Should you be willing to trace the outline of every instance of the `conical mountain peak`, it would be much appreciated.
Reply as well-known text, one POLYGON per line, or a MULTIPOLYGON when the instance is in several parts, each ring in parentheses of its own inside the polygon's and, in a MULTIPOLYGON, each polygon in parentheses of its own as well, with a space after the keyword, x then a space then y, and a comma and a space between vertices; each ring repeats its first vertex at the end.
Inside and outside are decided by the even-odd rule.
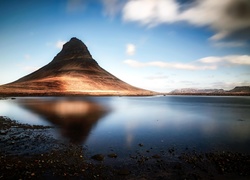
POLYGON ((74 37, 64 44, 62 49, 54 58, 51 62, 32 73, 29 74, 11 83, 1 86, 0 87, 0 94, 10 95, 151 95, 154 93, 149 91, 132 86, 122 81, 98 65, 98 64, 92 57, 88 50, 87 46, 80 40, 74 37))
POLYGON ((80 40, 75 37, 73 37, 68 42, 64 44, 62 49, 52 61, 53 62, 63 61, 66 60, 85 59, 92 59, 92 57, 89 51, 88 50, 87 46, 80 40))

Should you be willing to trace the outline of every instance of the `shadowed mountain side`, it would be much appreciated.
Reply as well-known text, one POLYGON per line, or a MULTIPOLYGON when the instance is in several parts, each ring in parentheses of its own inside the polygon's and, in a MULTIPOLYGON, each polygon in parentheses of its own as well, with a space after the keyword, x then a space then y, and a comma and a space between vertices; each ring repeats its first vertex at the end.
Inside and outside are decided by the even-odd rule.
POLYGON ((71 95, 75 94, 84 95, 152 95, 156 93, 138 88, 130 85, 122 81, 99 66, 97 62, 93 59, 86 46, 84 43, 76 38, 72 38, 71 40, 64 45, 62 51, 48 64, 36 71, 14 82, 1 86, 0 87, 0 94, 13 95, 71 95))
POLYGON ((19 100, 21 107, 26 109, 40 116, 55 125, 60 128, 60 134, 64 137, 75 143, 80 143, 84 142, 87 138, 91 130, 99 120, 110 111, 99 104, 93 102, 87 101, 83 101, 71 99, 57 100, 49 101, 51 100, 27 99, 25 100, 19 100))

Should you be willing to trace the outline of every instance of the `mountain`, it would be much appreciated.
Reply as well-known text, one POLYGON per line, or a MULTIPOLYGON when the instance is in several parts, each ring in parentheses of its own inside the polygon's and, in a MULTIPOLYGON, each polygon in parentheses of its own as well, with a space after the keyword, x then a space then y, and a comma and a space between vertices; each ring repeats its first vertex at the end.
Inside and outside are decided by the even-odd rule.
POLYGON ((233 89, 228 91, 228 92, 241 93, 250 93, 250 86, 237 86, 233 89))
POLYGON ((170 92, 170 93, 174 93, 172 94, 177 93, 222 93, 226 92, 222 89, 201 89, 187 88, 183 88, 181 89, 177 89, 170 92))
POLYGON ((234 88, 234 89, 226 91, 227 90, 219 89, 200 89, 188 88, 178 89, 174 90, 167 94, 176 95, 250 95, 250 86, 238 86, 234 88))
POLYGON ((124 82, 102 68, 98 64, 92 57, 86 45, 80 40, 74 37, 69 40, 70 41, 63 45, 62 50, 56 55, 52 61, 38 70, 9 84, 0 86, 0 94, 3 95, 153 95, 154 92, 138 88, 130 85, 124 82))

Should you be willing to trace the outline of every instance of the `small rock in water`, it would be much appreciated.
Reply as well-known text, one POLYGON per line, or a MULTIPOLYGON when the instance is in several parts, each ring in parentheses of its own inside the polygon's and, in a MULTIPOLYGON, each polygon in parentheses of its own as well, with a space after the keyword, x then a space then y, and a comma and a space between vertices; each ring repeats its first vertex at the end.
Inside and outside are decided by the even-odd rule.
POLYGON ((113 158, 117 158, 117 154, 113 153, 109 154, 108 153, 108 157, 113 158))
POLYGON ((6 135, 7 133, 7 131, 1 130, 0 133, 0 135, 6 135))
POLYGON ((103 161, 104 159, 104 155, 100 154, 97 154, 91 157, 91 158, 98 161, 103 161))
POLYGON ((137 144, 141 147, 144 145, 141 143, 137 144))
POLYGON ((161 158, 161 156, 157 154, 156 154, 152 156, 153 158, 157 159, 161 158))

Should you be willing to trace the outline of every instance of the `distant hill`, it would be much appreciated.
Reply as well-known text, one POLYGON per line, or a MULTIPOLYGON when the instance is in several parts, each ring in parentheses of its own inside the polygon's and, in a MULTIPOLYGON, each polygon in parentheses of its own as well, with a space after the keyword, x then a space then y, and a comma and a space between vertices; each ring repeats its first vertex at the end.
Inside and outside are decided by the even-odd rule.
POLYGON ((244 93, 250 93, 250 86, 237 86, 233 89, 228 91, 229 92, 244 93))
POLYGON ((119 79, 98 65, 98 64, 92 57, 86 45, 80 40, 74 37, 70 39, 70 41, 63 45, 62 51, 58 53, 51 62, 34 72, 11 83, 0 86, 0 95, 151 95, 155 94, 154 92, 135 87, 128 84, 119 79))
POLYGON ((186 88, 178 89, 174 90, 167 94, 178 95, 250 95, 250 86, 238 86, 233 89, 228 91, 221 89, 202 89, 186 88))
POLYGON ((223 93, 226 92, 222 89, 201 89, 187 88, 183 88, 181 89, 177 89, 170 92, 171 93, 223 93))

